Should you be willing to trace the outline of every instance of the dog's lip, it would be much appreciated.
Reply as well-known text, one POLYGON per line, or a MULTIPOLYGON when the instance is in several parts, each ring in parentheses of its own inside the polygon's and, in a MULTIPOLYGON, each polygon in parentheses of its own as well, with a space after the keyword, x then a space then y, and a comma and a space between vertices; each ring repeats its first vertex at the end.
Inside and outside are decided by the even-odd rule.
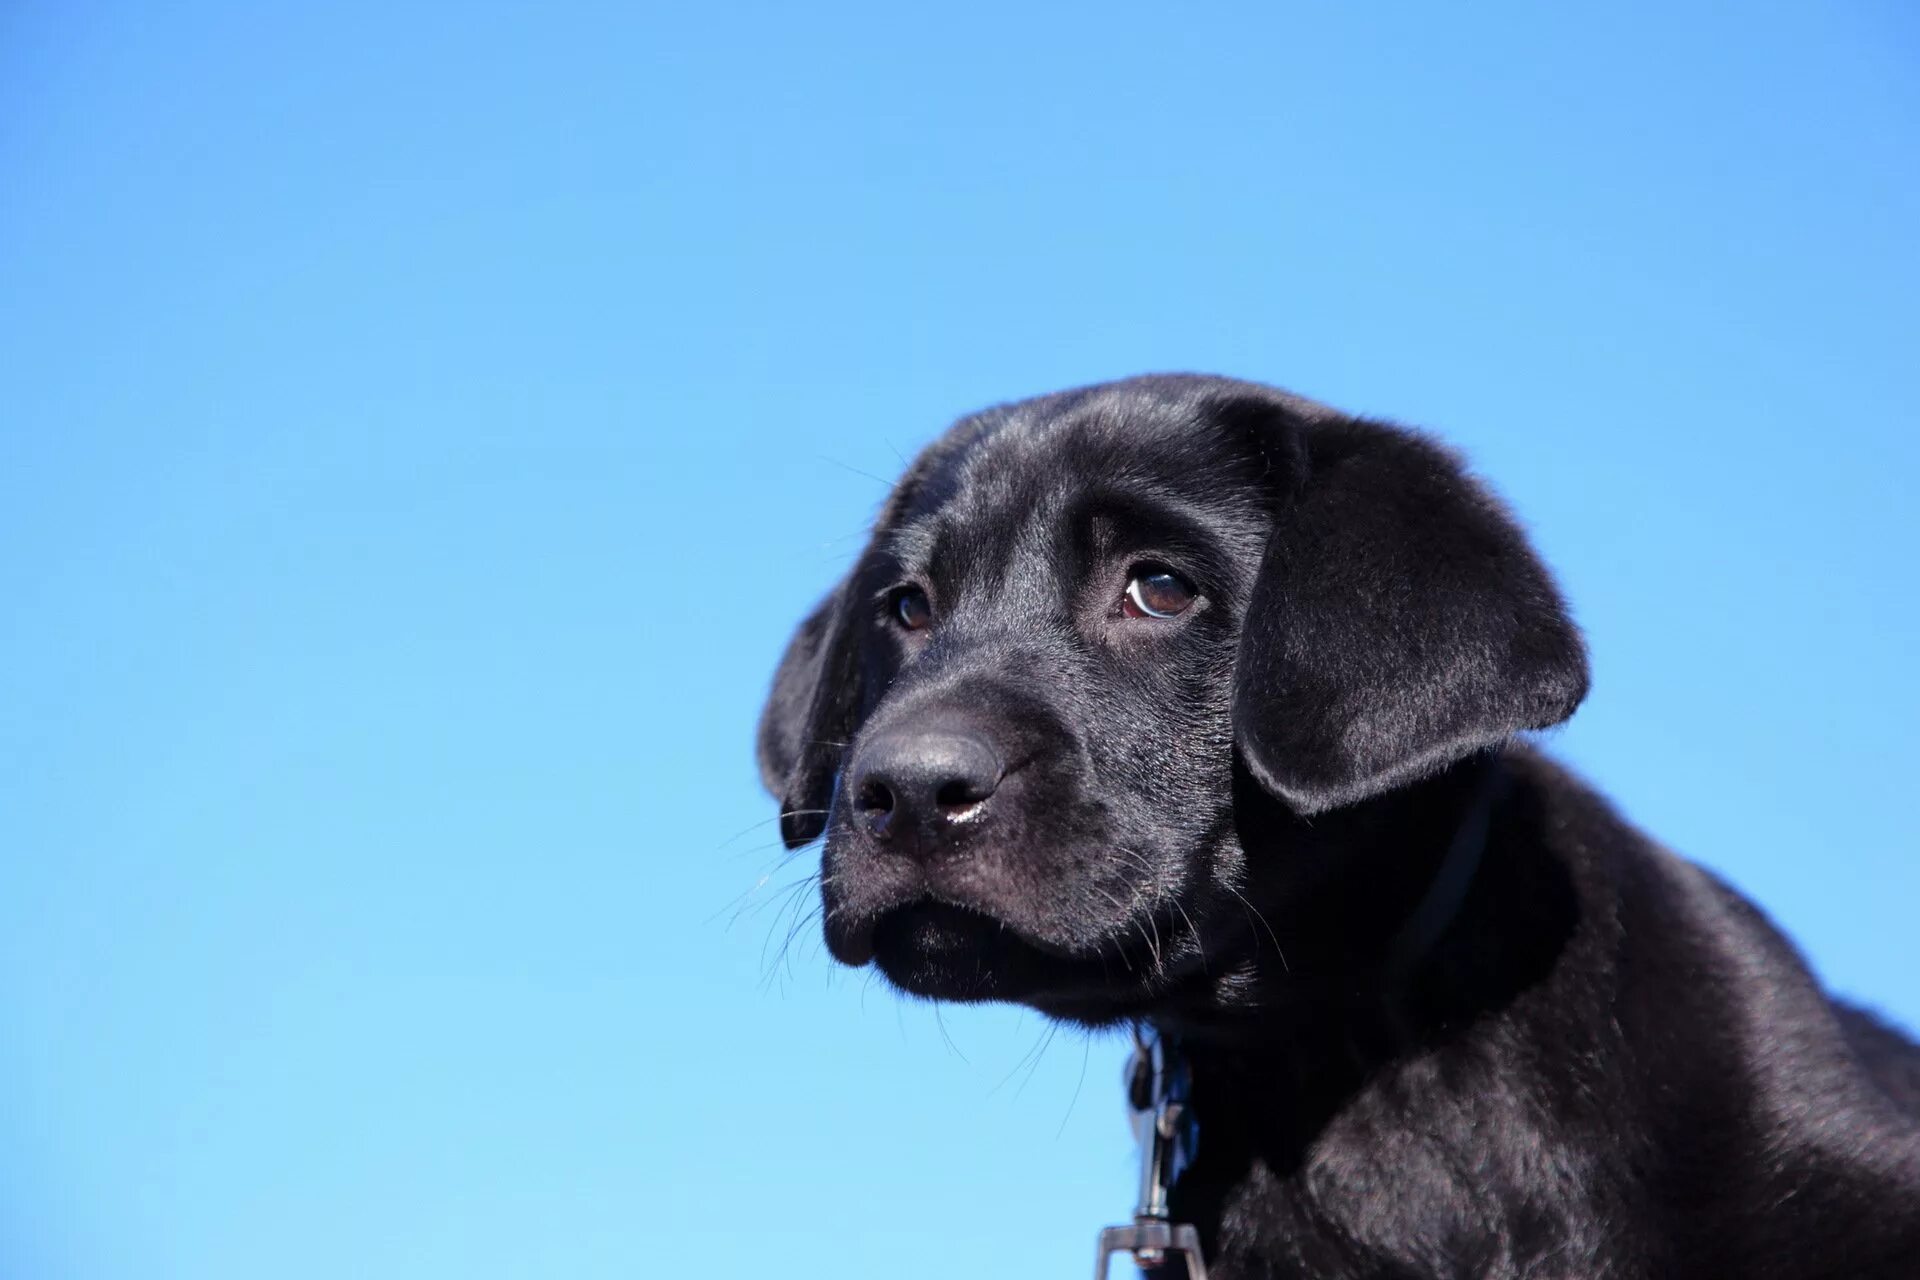
POLYGON ((829 950, 836 960, 851 967, 861 967, 872 962, 875 952, 875 936, 885 924, 909 913, 935 909, 945 912, 954 912, 994 926, 1008 941, 1056 958, 1074 960, 1084 958, 1073 950, 1031 935, 1019 926, 980 904, 957 895, 926 890, 891 903, 865 917, 852 927, 843 931, 830 931, 828 939, 829 950))
POLYGON ((1008 926, 1000 919, 975 907, 929 896, 884 912, 875 921, 873 931, 876 935, 891 925, 909 917, 942 922, 969 929, 994 928, 1001 932, 1008 932, 1008 926))
POLYGON ((928 899, 888 912, 877 921, 873 932, 876 963, 891 981, 910 991, 945 999, 978 999, 1002 990, 1013 975, 1029 970, 1037 955, 1002 919, 975 908, 941 900, 928 899))
POLYGON ((871 963, 874 957, 874 933, 879 917, 867 918, 851 930, 835 930, 829 917, 826 939, 829 952, 835 960, 850 967, 859 968, 871 963))
POLYGON ((865 916, 853 927, 837 934, 830 933, 828 940, 830 952, 842 963, 854 967, 861 967, 873 962, 876 950, 875 937, 883 925, 908 913, 929 908, 942 908, 963 911, 981 919, 1005 924, 973 904, 955 902, 932 891, 923 891, 891 903, 865 916))

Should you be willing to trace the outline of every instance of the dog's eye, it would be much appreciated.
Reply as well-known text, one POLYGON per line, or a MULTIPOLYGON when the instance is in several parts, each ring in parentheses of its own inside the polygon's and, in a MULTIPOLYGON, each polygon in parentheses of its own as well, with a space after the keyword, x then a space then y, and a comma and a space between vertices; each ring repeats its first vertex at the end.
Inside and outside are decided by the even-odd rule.
POLYGON ((1122 602, 1122 613, 1131 618, 1170 618, 1185 612, 1194 602, 1196 595, 1194 587, 1178 575, 1163 569, 1143 569, 1135 572, 1127 584, 1122 602))
POLYGON ((924 629, 930 625, 932 620, 932 610, 930 602, 923 591, 915 587, 905 587, 895 592, 892 606, 895 619, 905 630, 916 631, 924 629))

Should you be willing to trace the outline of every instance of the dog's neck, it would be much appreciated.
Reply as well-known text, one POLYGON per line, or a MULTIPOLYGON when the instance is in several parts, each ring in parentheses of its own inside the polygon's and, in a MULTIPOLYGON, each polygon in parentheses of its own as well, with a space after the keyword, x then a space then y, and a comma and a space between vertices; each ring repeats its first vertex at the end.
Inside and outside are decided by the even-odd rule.
POLYGON ((1526 907, 1526 874, 1499 853, 1511 805, 1513 762, 1498 752, 1475 756, 1392 796, 1308 820, 1251 806, 1241 839, 1251 864, 1287 868, 1285 889, 1248 885, 1249 947, 1239 959, 1174 992, 1145 1019, 1195 1050, 1210 1044, 1245 1052, 1266 1044, 1291 1054, 1310 1050, 1317 1029, 1350 1038, 1356 1026, 1450 1018, 1480 1000, 1481 971, 1497 968, 1484 944, 1489 937, 1527 947, 1539 941, 1530 929, 1485 928, 1493 919, 1526 907))
POLYGON ((1275 915, 1277 945, 1258 948, 1238 971, 1148 1019, 1175 1043, 1194 1073, 1196 1110, 1203 1135, 1255 1125, 1266 1131, 1258 1143, 1270 1156, 1303 1145, 1384 1066, 1460 1033, 1546 973, 1573 927, 1575 908, 1563 871, 1525 853, 1539 845, 1530 828, 1540 819, 1530 787, 1515 777, 1515 762, 1496 754, 1476 758, 1379 803, 1315 820, 1309 845, 1293 844, 1298 856, 1314 859, 1324 874, 1312 897, 1317 909, 1275 915), (1233 1115, 1241 1099, 1260 1100, 1250 1115, 1233 1115))

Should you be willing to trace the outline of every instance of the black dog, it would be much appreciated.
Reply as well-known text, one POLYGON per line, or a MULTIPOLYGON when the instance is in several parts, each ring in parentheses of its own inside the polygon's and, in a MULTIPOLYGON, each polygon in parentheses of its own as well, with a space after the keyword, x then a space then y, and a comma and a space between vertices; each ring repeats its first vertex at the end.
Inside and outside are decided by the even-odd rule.
POLYGON ((1149 1024, 1178 1048, 1190 1070, 1198 1154, 1173 1188, 1173 1216, 1197 1225, 1215 1277, 1920 1277, 1920 1049, 1880 1022, 1823 994, 1788 942, 1738 893, 1625 824, 1600 797, 1513 737, 1568 718, 1588 689, 1584 647, 1553 582, 1503 508, 1428 439, 1250 383, 1173 375, 1137 379, 996 408, 961 421, 918 458, 887 501, 869 548, 791 642, 760 728, 759 759, 791 847, 825 834, 822 883, 830 952, 928 998, 1015 1001, 1084 1025, 1149 1024))

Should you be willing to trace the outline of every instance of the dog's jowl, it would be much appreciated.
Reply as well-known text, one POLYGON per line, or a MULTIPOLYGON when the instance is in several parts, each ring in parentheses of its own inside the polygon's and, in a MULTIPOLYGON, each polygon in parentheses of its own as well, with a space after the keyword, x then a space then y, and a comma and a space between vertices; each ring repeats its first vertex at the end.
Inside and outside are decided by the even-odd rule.
POLYGON ((1920 1277, 1920 1049, 1880 1020, 1824 995, 1790 944, 1736 891, 1628 826, 1601 798, 1516 736, 1566 720, 1588 690, 1586 651, 1557 587, 1508 513, 1446 450, 1423 436, 1247 382, 1168 375, 1017 402, 961 420, 907 469, 852 570, 800 626, 778 670, 759 734, 759 763, 792 847, 824 837, 822 888, 830 953, 934 999, 1014 1001, 1083 1025, 1151 1027, 1182 1055, 1200 1140, 1172 1190, 1173 1215, 1196 1226, 1214 1277, 1920 1277))

